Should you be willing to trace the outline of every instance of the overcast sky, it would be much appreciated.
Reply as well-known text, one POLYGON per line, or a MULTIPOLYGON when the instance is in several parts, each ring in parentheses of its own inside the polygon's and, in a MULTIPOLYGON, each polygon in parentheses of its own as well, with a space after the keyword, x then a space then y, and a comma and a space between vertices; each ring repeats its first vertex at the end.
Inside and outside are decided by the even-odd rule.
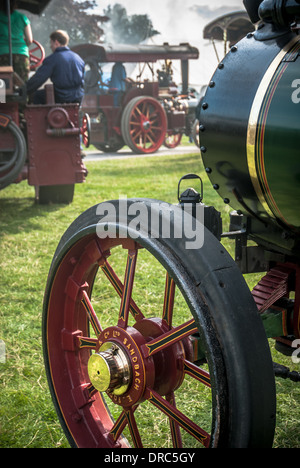
MULTIPOLYGON (((153 38, 153 42, 157 44, 168 42, 171 44, 178 44, 181 42, 188 42, 192 45, 199 48, 200 52, 200 60, 195 63, 191 63, 191 83, 198 85, 206 84, 209 80, 217 65, 217 60, 212 45, 202 39, 204 26, 211 21, 221 15, 233 11, 244 10, 243 0, 132 0, 97 0, 99 7, 99 14, 110 4, 120 3, 126 8, 128 15, 137 14, 148 14, 153 23, 153 27, 162 33, 153 38)), ((220 46, 221 55, 224 47, 220 46)))

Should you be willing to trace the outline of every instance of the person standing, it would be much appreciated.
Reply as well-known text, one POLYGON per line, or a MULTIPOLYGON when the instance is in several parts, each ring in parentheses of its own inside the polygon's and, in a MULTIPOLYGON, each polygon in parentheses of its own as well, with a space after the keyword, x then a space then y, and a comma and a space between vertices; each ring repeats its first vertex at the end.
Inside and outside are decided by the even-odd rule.
MULTIPOLYGON (((17 0, 10 0, 11 24, 11 37, 12 45, 13 67, 14 70, 25 83, 28 79, 30 70, 29 47, 33 41, 32 31, 30 21, 24 14, 16 10, 17 6, 17 0)), ((9 34, 7 8, 6 1, 1 1, 0 8, 0 66, 5 66, 10 65, 9 46, 9 34)))
POLYGON ((55 103, 81 103, 84 92, 84 78, 85 64, 79 55, 70 50, 68 46, 69 38, 67 32, 60 30, 56 30, 50 36, 50 46, 53 53, 45 59, 42 65, 27 83, 27 95, 33 95, 33 104, 45 104, 46 96, 44 89, 38 90, 49 78, 54 85, 55 103))
POLYGON ((114 105, 115 107, 120 105, 121 97, 124 92, 126 89, 126 70, 124 66, 121 62, 116 62, 113 67, 112 72, 110 83, 110 91, 113 93, 114 97, 114 105))

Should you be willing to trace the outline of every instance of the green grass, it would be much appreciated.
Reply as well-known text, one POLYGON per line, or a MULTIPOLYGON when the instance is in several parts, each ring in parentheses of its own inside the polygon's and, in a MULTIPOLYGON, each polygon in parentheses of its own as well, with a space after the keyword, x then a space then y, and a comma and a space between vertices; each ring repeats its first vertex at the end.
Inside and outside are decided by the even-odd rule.
MULTIPOLYGON (((76 185, 73 204, 67 205, 57 205, 41 206, 34 203, 34 189, 28 185, 26 181, 18 185, 12 185, 0 192, 0 337, 6 344, 7 362, 0 365, 0 447, 28 447, 32 448, 69 447, 59 423, 49 393, 45 375, 42 353, 41 332, 42 305, 47 275, 53 254, 62 234, 76 217, 89 207, 100 202, 122 196, 156 198, 172 203, 177 203, 177 182, 185 173, 194 172, 202 176, 204 183, 204 203, 213 205, 221 211, 225 220, 230 209, 224 205, 210 185, 204 172, 196 149, 194 154, 182 156, 162 156, 144 157, 124 160, 120 159, 86 163, 89 173, 86 183, 76 185)), ((277 425, 274 447, 300 447, 300 419, 299 415, 300 385, 277 379, 278 396, 277 425)), ((275 360, 286 364, 294 370, 300 370, 291 365, 291 361, 272 350, 275 360)), ((252 288, 257 280, 257 275, 252 275, 246 278, 252 288)), ((227 242, 226 247, 232 252, 234 247, 227 242)))

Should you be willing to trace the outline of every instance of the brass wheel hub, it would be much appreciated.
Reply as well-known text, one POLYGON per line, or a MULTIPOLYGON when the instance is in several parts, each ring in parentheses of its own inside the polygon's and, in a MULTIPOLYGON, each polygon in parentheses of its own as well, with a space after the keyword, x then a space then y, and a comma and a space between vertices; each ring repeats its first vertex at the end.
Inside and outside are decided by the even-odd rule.
POLYGON ((91 356, 88 363, 88 372, 91 382, 96 389, 101 392, 107 392, 116 395, 123 395, 128 389, 131 382, 131 368, 129 360, 122 348, 115 343, 107 342, 100 347, 99 351, 91 356))

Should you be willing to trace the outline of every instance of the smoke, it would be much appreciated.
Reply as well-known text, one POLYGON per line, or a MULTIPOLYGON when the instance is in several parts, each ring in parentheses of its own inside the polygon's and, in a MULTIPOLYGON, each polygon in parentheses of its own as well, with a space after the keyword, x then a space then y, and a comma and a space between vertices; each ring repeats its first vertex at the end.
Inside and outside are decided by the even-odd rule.
POLYGON ((242 0, 203 0, 168 0, 163 8, 166 16, 162 19, 161 15, 153 9, 151 17, 153 21, 154 26, 162 32, 162 36, 155 36, 156 43, 162 39, 171 43, 188 42, 199 49, 200 54, 200 58, 197 62, 190 61, 190 84, 197 89, 208 83, 218 64, 218 58, 222 59, 224 54, 224 46, 221 42, 217 44, 218 57, 209 41, 203 39, 203 28, 210 22, 218 17, 233 11, 244 10, 244 6, 242 0), (157 23, 162 21, 166 26, 160 29, 157 23))
MULTIPOLYGON (((103 11, 109 4, 119 3, 126 8, 128 15, 137 14, 147 14, 152 21, 154 29, 158 30, 161 33, 150 39, 150 43, 161 44, 166 41, 170 44, 189 43, 193 46, 198 48, 200 53, 200 60, 190 62, 190 82, 197 90, 208 83, 218 64, 218 59, 212 46, 208 41, 203 39, 203 29, 212 20, 222 15, 233 11, 244 10, 243 1, 239 0, 145 0, 118 0, 114 2, 107 0, 98 0, 99 10, 103 11)), ((224 45, 220 43, 217 46, 219 58, 223 58, 224 45)))

